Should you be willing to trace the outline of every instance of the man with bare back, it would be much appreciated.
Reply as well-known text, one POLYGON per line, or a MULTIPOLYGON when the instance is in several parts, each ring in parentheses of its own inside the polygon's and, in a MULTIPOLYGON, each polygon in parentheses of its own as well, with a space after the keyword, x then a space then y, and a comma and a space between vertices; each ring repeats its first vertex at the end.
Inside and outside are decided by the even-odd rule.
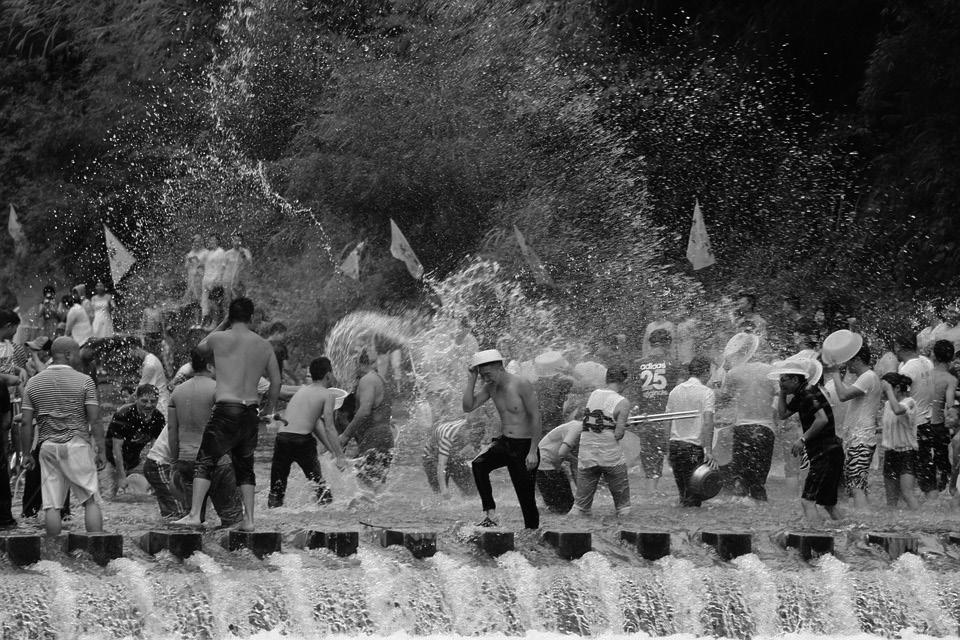
POLYGON ((239 530, 252 531, 254 527, 253 513, 254 501, 254 452, 257 444, 260 414, 257 385, 261 376, 265 375, 270 381, 266 414, 274 416, 281 386, 279 368, 271 345, 249 327, 254 310, 253 301, 242 296, 231 302, 227 318, 199 346, 215 363, 217 373, 214 408, 203 434, 196 461, 191 510, 187 516, 174 523, 191 526, 200 526, 201 508, 210 485, 212 474, 220 458, 229 452, 243 502, 244 514, 239 530))
POLYGON ((519 501, 526 529, 539 529, 539 515, 535 498, 535 481, 539 458, 538 442, 541 432, 538 399, 532 383, 519 376, 508 373, 504 368, 502 356, 496 349, 474 353, 462 399, 463 410, 468 413, 475 410, 491 398, 500 416, 502 430, 489 447, 473 460, 472 468, 476 485, 481 498, 485 517, 480 526, 498 526, 489 475, 491 471, 506 466, 519 501), (483 380, 483 386, 479 393, 474 393, 478 376, 483 380))

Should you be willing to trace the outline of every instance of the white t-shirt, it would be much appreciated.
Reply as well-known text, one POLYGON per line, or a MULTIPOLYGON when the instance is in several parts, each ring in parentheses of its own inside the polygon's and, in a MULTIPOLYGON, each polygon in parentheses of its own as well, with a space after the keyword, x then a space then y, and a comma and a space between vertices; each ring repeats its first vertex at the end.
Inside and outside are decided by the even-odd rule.
POLYGON ((171 464, 169 444, 168 429, 165 425, 146 456, 146 458, 156 462, 161 465, 167 465, 171 464))
POLYGON ((68 309, 67 318, 67 324, 71 324, 72 319, 71 336, 81 347, 92 335, 92 327, 89 316, 81 304, 75 304, 68 309))
POLYGON ((880 380, 874 371, 868 370, 858 376, 852 386, 860 390, 863 394, 844 403, 846 407, 846 413, 843 423, 844 442, 849 445, 875 445, 877 440, 876 435, 877 419, 880 407, 883 400, 880 380))
POLYGON ((163 366, 158 357, 148 352, 142 364, 139 384, 150 384, 157 388, 159 393, 157 408, 165 418, 167 414, 167 407, 169 400, 169 392, 167 388, 167 381, 163 366))
POLYGON ((910 397, 916 401, 916 424, 924 424, 929 422, 931 414, 931 404, 933 396, 933 383, 932 379, 933 363, 924 356, 918 356, 900 364, 899 373, 911 378, 910 397))
POLYGON ((775 382, 766 377, 774 369, 771 365, 759 362, 749 362, 731 368, 724 377, 721 393, 730 395, 735 416, 735 425, 763 425, 773 430, 773 414, 771 404, 777 392, 775 382))
POLYGON ((561 464, 558 454, 561 444, 565 443, 572 449, 576 448, 579 442, 583 428, 582 422, 578 420, 573 420, 560 425, 549 432, 541 439, 538 445, 540 456, 539 470, 556 470, 561 464))
MULTIPOLYGON (((580 439, 580 447, 578 457, 578 468, 584 469, 596 466, 611 467, 625 464, 625 460, 620 443, 615 439, 615 429, 603 429, 599 434, 588 429, 583 429, 580 439)), ((616 406, 624 400, 623 396, 610 389, 598 389, 592 392, 587 402, 587 410, 592 411, 599 409, 608 417, 613 418, 616 406)))
POLYGON ((890 406, 889 402, 884 402, 884 410, 882 418, 882 446, 886 449, 904 451, 918 448, 916 422, 917 404, 912 397, 905 397, 898 403, 907 411, 901 415, 896 415, 890 406))
POLYGON ((213 250, 209 250, 204 259, 204 266, 203 283, 206 285, 212 285, 221 284, 226 261, 226 251, 219 247, 213 250))
POLYGON ((669 394, 666 408, 667 412, 689 411, 694 410, 699 412, 696 417, 671 420, 671 428, 670 439, 702 446, 701 435, 704 413, 715 413, 715 392, 705 385, 696 377, 690 377, 688 380, 676 386, 669 394))

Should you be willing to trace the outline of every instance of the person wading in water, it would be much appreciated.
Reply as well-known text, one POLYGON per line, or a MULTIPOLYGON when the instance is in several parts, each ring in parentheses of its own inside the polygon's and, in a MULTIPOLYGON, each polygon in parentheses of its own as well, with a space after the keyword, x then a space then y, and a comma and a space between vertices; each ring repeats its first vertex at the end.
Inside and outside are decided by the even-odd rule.
POLYGON ((535 481, 539 458, 538 444, 541 428, 538 400, 532 383, 505 370, 501 354, 496 349, 474 353, 462 399, 462 409, 469 414, 492 398, 501 419, 502 433, 494 439, 490 446, 473 460, 472 468, 485 516, 479 526, 498 526, 491 484, 489 477, 491 471, 506 466, 519 501, 526 529, 539 529, 539 514, 535 499, 535 481), (474 393, 478 376, 484 383, 479 393, 474 393))

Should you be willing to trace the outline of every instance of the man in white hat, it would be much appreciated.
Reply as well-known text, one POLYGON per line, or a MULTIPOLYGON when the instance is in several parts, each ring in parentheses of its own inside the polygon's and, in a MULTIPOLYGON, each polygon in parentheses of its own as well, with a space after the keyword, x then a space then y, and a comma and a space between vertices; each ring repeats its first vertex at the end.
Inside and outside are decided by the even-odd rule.
POLYGON ((472 469, 485 514, 480 526, 497 526, 496 507, 489 478, 490 471, 506 466, 519 501, 526 529, 539 529, 539 515, 535 498, 535 480, 539 459, 538 445, 541 427, 537 395, 532 383, 505 370, 502 356, 496 349, 474 353, 462 399, 463 411, 470 413, 492 398, 500 417, 502 434, 493 440, 490 446, 473 460, 472 469), (484 383, 478 394, 475 389, 478 376, 484 383))
POLYGON ((796 455, 805 450, 810 462, 810 468, 804 484, 801 500, 805 520, 811 525, 821 524, 822 519, 817 510, 817 505, 823 506, 831 518, 837 519, 841 517, 836 507, 838 490, 842 475, 844 455, 840 440, 836 435, 833 413, 829 402, 819 387, 811 382, 814 367, 808 366, 807 361, 800 359, 776 362, 769 377, 779 379, 780 389, 777 403, 779 418, 783 420, 797 413, 804 433, 793 445, 793 450, 796 455))
POLYGON ((732 472, 737 481, 737 494, 761 501, 767 501, 765 483, 770 469, 774 448, 774 418, 773 404, 776 393, 775 383, 767 377, 772 368, 769 364, 751 360, 759 345, 759 336, 747 333, 737 333, 728 343, 724 351, 724 363, 729 369, 724 377, 719 396, 722 402, 732 406, 734 413, 732 463, 732 472))

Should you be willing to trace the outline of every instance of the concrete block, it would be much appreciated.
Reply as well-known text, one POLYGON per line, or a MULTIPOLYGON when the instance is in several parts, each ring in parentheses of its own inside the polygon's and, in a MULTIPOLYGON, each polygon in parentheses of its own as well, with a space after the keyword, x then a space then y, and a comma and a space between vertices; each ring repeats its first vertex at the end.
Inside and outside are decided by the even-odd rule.
POLYGON ((341 557, 347 557, 356 553, 359 545, 359 535, 358 531, 328 530, 316 530, 312 529, 298 533, 294 539, 294 545, 299 547, 312 549, 321 548, 329 549, 341 557))
POLYGON ((403 546, 409 550, 414 557, 420 559, 433 556, 436 552, 436 532, 408 531, 394 529, 381 529, 379 540, 382 547, 396 546, 403 546))
POLYGON ((202 549, 202 533, 193 531, 149 531, 140 537, 140 547, 150 555, 154 555, 164 548, 177 558, 183 559, 202 549))
POLYGON ((828 534, 813 532, 788 532, 785 541, 785 547, 798 549, 802 558, 809 561, 815 554, 818 556, 828 554, 832 554, 834 549, 834 537, 828 534))
POLYGON ((485 528, 480 530, 476 537, 476 544, 487 553, 492 556, 499 556, 509 551, 513 551, 515 547, 514 533, 505 529, 497 528, 485 528))
POLYGON ((625 542, 634 547, 642 557, 648 560, 654 561, 666 556, 670 555, 670 533, 661 531, 637 530, 620 530, 620 539, 625 542))
POLYGON ((70 553, 76 550, 81 550, 87 552, 97 564, 106 565, 109 561, 123 556, 123 535, 100 532, 96 533, 72 533, 67 534, 66 552, 70 553))
POLYGON ((543 540, 555 548, 559 556, 568 560, 580 558, 592 549, 592 534, 588 532, 574 531, 566 531, 546 530, 543 535, 543 540))
POLYGON ((253 552, 253 554, 260 558, 273 553, 279 553, 281 550, 281 536, 280 532, 260 531, 251 532, 247 531, 231 530, 228 536, 228 543, 227 547, 230 551, 234 551, 245 548, 253 552))
POLYGON ((909 552, 914 554, 918 553, 919 543, 919 538, 909 534, 885 532, 868 532, 866 538, 868 543, 879 546, 887 552, 891 559, 895 559, 904 553, 909 552))
POLYGON ((752 537, 750 533, 727 531, 703 531, 701 534, 701 540, 703 543, 714 547, 721 559, 728 561, 734 558, 751 553, 752 549, 752 537))
POLYGON ((12 564, 19 566, 24 566, 36 563, 41 559, 42 541, 40 535, 12 535, 0 537, 0 549, 7 554, 12 564))

